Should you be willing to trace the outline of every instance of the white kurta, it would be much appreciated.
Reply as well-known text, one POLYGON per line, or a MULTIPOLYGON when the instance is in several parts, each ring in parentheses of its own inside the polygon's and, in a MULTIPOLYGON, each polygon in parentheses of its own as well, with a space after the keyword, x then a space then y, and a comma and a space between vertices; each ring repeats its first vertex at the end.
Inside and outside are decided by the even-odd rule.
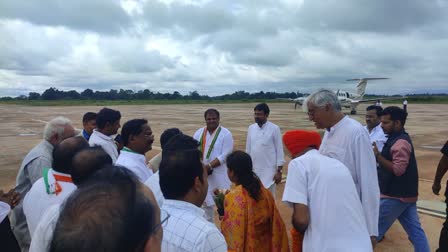
POLYGON ((115 163, 118 157, 118 150, 113 138, 110 136, 105 135, 99 132, 95 129, 90 137, 89 141, 89 145, 92 146, 98 145, 102 147, 107 154, 112 158, 113 163, 115 163))
POLYGON ((57 222, 60 215, 60 209, 61 205, 59 203, 48 208, 42 217, 37 226, 33 236, 32 237, 30 248, 29 252, 38 252, 49 251, 49 249, 57 222))
POLYGON ((147 165, 146 159, 144 155, 137 153, 128 151, 124 149, 120 152, 120 154, 115 164, 118 165, 123 166, 128 169, 132 171, 139 179, 143 184, 149 177, 153 175, 152 171, 147 165))
POLYGON ((4 202, 0 201, 0 223, 6 218, 9 213, 11 209, 9 205, 10 204, 8 204, 4 202))
POLYGON ((253 164, 253 169, 263 184, 265 188, 269 188, 274 182, 274 177, 277 171, 278 166, 281 166, 285 163, 284 156, 283 146, 280 128, 276 125, 268 121, 260 127, 255 123, 249 126, 246 143, 246 152, 251 156, 253 164))
POLYGON ((316 251, 328 251, 341 252, 350 251, 365 252, 372 251, 372 248, 366 224, 362 207, 354 184, 349 171, 342 163, 337 160, 322 155, 316 150, 311 150, 304 155, 294 159, 288 164, 288 175, 282 200, 290 205, 297 203, 308 206, 310 215, 310 219, 309 224, 304 236, 303 247, 303 252, 316 251))
POLYGON ((155 197, 159 207, 162 207, 163 203, 165 199, 163 194, 161 190, 160 184, 160 180, 159 171, 157 171, 150 177, 144 183, 153 193, 155 197))
POLYGON ((369 132, 369 130, 366 125, 365 128, 367 131, 368 132, 370 141, 372 144, 375 143, 379 151, 381 152, 386 141, 387 141, 387 137, 384 133, 383 128, 382 130, 381 124, 379 124, 369 132))
MULTIPOLYGON (((203 155, 203 163, 208 164, 216 158, 218 159, 221 165, 214 168, 212 174, 208 176, 208 193, 205 202, 205 206, 213 206, 214 204, 212 193, 216 188, 221 189, 230 189, 231 182, 228 176, 227 172, 226 159, 228 155, 232 152, 233 148, 233 138, 231 132, 227 129, 221 126, 221 131, 217 138, 212 151, 209 158, 206 157, 213 139, 217 131, 216 129, 211 135, 207 130, 206 135, 206 143, 203 155)), ((194 139, 200 141, 202 135, 205 129, 206 128, 199 128, 194 135, 194 139)))
MULTIPOLYGON (((65 182, 59 181, 58 182, 62 189, 62 191, 56 195, 57 194, 47 194, 45 186, 44 178, 39 178, 33 185, 31 189, 26 195, 24 199, 23 205, 23 209, 26 219, 31 237, 32 237, 35 231, 38 224, 46 210, 53 205, 62 203, 77 187, 73 183, 69 182, 65 182)), ((53 171, 57 175, 69 176, 71 175, 53 171)))
POLYGON ((373 152, 368 134, 360 123, 346 116, 335 125, 326 131, 319 150, 321 154, 341 161, 349 170, 351 174, 358 192, 363 208, 369 233, 372 236, 378 236, 379 204, 380 196, 377 171, 376 168, 376 161, 373 152))

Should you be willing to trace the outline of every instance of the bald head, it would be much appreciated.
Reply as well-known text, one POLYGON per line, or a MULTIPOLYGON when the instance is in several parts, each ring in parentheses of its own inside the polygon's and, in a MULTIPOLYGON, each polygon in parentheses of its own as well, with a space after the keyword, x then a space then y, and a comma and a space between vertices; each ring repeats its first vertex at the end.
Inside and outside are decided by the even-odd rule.
POLYGON ((78 186, 86 179, 92 174, 106 165, 111 165, 112 161, 111 157, 99 146, 92 147, 88 147, 77 153, 74 157, 72 163, 72 174, 71 172, 73 182, 78 186))
POLYGON ((64 140, 59 144, 54 147, 53 154, 53 161, 52 168, 56 171, 63 173, 71 174, 72 168, 72 160, 76 153, 85 148, 89 146, 87 142, 83 137, 79 136, 75 137, 71 137, 64 140))

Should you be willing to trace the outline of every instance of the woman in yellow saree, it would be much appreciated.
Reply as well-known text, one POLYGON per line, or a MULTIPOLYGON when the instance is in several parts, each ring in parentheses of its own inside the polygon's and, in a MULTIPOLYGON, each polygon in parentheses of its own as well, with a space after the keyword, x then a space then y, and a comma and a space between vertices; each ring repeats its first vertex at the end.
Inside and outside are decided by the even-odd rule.
POLYGON ((235 151, 227 157, 228 174, 231 181, 237 185, 225 196, 224 205, 224 216, 221 225, 222 232, 226 240, 229 251, 254 251, 258 252, 269 251, 269 252, 276 251, 282 252, 289 251, 287 232, 283 221, 276 206, 273 197, 269 191, 263 187, 259 179, 252 170, 252 161, 249 155, 242 151, 235 151))

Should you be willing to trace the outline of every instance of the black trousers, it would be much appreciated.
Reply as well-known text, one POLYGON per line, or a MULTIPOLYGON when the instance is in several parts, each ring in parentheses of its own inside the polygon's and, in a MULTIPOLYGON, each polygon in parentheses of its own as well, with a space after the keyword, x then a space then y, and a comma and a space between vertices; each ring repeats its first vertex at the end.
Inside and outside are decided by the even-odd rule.
POLYGON ((448 180, 447 183, 445 194, 446 212, 446 218, 441 231, 440 235, 439 244, 439 250, 438 248, 437 252, 448 252, 448 180))
POLYGON ((13 252, 20 252, 20 248, 14 234, 13 234, 8 216, 6 216, 6 218, 1 222, 0 227, 0 231, 1 249, 2 251, 13 252))

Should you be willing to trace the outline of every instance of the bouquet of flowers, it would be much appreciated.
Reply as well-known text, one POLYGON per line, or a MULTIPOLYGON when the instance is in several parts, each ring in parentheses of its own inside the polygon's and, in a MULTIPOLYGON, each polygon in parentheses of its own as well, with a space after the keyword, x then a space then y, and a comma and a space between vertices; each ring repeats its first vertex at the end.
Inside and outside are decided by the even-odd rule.
POLYGON ((219 216, 224 216, 224 202, 225 196, 229 191, 230 190, 222 189, 215 189, 213 192, 213 198, 216 205, 219 216))

